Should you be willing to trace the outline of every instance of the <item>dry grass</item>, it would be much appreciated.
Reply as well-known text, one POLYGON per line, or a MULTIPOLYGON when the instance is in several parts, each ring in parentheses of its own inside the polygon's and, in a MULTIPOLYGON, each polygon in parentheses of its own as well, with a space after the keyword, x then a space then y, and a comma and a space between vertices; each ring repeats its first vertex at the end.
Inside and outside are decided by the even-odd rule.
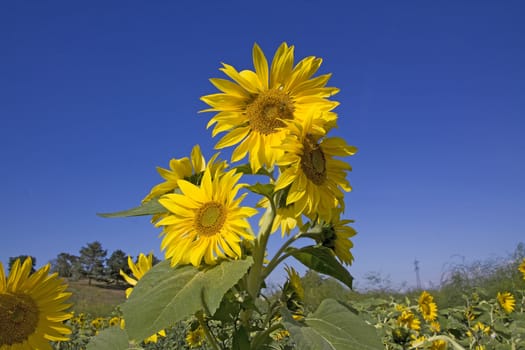
POLYGON ((81 280, 77 281, 68 281, 69 286, 68 291, 73 293, 69 301, 73 304, 72 310, 76 313, 87 313, 95 317, 102 316, 109 316, 115 307, 125 301, 125 294, 124 289, 116 288, 112 286, 108 286, 104 283, 92 281, 92 286, 88 285, 88 280, 81 280))

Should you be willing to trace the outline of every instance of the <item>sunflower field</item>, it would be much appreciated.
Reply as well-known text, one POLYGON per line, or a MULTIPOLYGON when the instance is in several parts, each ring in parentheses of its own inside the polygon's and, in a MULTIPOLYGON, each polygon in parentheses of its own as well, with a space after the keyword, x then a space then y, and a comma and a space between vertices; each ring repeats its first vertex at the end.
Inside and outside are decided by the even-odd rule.
MULTIPOLYGON (((160 230, 160 246, 165 259, 153 266, 153 255, 140 254, 136 261, 127 260, 131 273, 120 272, 129 286, 125 301, 107 318, 71 312, 66 282, 50 271, 49 264, 35 272, 31 271, 31 258, 16 261, 8 276, 0 264, 0 350, 59 349, 109 350, 202 348, 215 350, 278 349, 525 349, 524 287, 498 291, 497 295, 468 294, 460 304, 441 307, 430 290, 403 298, 366 298, 362 299, 323 297, 314 307, 306 301, 310 289, 292 266, 298 264, 334 280, 340 288, 353 289, 353 278, 348 269, 354 261, 352 238, 357 234, 347 213, 346 196, 352 189, 348 177, 351 167, 347 159, 358 151, 342 137, 332 136, 339 120, 335 109, 340 103, 332 99, 340 90, 327 85, 332 74, 316 75, 323 59, 311 55, 295 62, 294 47, 282 42, 270 62, 257 43, 252 48, 253 69, 238 70, 225 62, 219 70, 227 77, 209 79, 216 91, 200 98, 208 107, 200 112, 213 114, 207 124, 213 138, 221 134, 214 148, 229 154, 226 160, 218 152, 206 160, 200 144, 195 144, 189 156, 170 159, 168 168, 157 167, 162 181, 131 209, 98 215, 108 218, 148 215, 153 226, 160 230), (275 292, 267 288, 268 278, 278 267, 284 270, 287 279, 275 292), (276 253, 269 254, 269 240, 277 242, 276 253)), ((525 258, 516 269, 525 276, 525 258)))

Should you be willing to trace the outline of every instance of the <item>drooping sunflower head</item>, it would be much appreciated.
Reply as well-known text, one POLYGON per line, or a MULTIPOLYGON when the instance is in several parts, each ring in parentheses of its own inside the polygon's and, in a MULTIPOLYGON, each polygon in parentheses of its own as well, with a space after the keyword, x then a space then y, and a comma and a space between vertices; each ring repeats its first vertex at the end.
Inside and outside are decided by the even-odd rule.
POLYGON ((437 305, 434 301, 433 296, 426 291, 423 291, 420 296, 418 300, 418 307, 421 314, 426 321, 434 321, 437 317, 437 305))
POLYGON ((515 297, 509 292, 498 292, 497 294, 497 298, 498 302, 501 307, 506 313, 510 313, 514 310, 515 306, 515 297))
POLYGON ((289 125, 290 132, 281 145, 284 153, 277 163, 280 167, 282 172, 276 182, 275 192, 289 187, 286 200, 286 205, 295 204, 298 217, 301 213, 312 219, 317 218, 328 222, 332 220, 337 207, 344 207, 344 198, 343 191, 347 192, 351 190, 350 185, 346 178, 346 172, 352 169, 349 164, 334 157, 343 157, 355 154, 358 149, 348 145, 342 138, 334 137, 323 137, 322 123, 314 122, 314 115, 310 114, 304 123, 296 123, 289 125))
POLYGON ((325 247, 330 248, 335 256, 344 264, 348 265, 352 264, 354 257, 350 250, 353 246, 353 242, 349 239, 358 233, 349 225, 354 220, 344 220, 340 219, 340 214, 333 218, 332 222, 324 225, 318 242, 325 247))
POLYGON ((239 72, 232 66, 224 64, 220 70, 232 80, 213 78, 209 81, 222 92, 201 97, 201 100, 212 107, 203 111, 218 112, 208 123, 208 127, 216 124, 212 132, 213 137, 222 132, 227 132, 216 145, 217 149, 237 145, 232 154, 232 162, 239 161, 249 155, 249 161, 254 172, 265 166, 271 169, 283 151, 273 147, 279 146, 286 134, 285 121, 302 120, 311 108, 324 112, 326 117, 335 126, 336 114, 332 111, 339 103, 327 99, 338 92, 338 88, 326 87, 330 74, 322 75, 312 78, 319 68, 322 60, 313 56, 307 57, 294 66, 294 47, 284 43, 277 49, 270 67, 263 52, 256 43, 253 48, 253 58, 254 70, 244 70, 239 72))
MULTIPOLYGON (((135 286, 139 280, 143 277, 145 273, 151 269, 153 265, 153 254, 151 253, 147 256, 142 253, 140 253, 137 259, 137 263, 135 264, 130 256, 128 256, 128 265, 134 277, 134 278, 126 274, 124 271, 120 270, 120 274, 126 281, 129 285, 135 286)), ((126 297, 128 298, 131 293, 133 289, 132 287, 126 289, 126 297)))
POLYGON ((50 341, 67 341, 71 330, 63 322, 71 318, 73 313, 65 311, 72 305, 66 303, 72 293, 66 292, 67 286, 56 274, 49 274, 50 266, 49 264, 31 274, 32 263, 31 258, 27 258, 22 264, 18 258, 13 265, 10 274, 6 277, 2 263, 0 263, 0 349, 17 349, 21 350, 40 349, 51 349, 50 341))
POLYGON ((190 263, 196 266, 200 266, 203 259, 206 264, 213 264, 222 258, 240 258, 242 254, 241 243, 242 239, 252 240, 254 237, 247 219, 257 213, 255 209, 248 207, 241 207, 240 204, 246 193, 236 198, 239 191, 244 185, 237 183, 242 175, 233 169, 225 173, 218 171, 214 174, 208 166, 203 175, 201 184, 197 186, 185 180, 179 180, 178 183, 181 193, 169 194, 162 196, 159 201, 170 213, 156 224, 163 227, 161 248, 165 251, 166 258, 171 260, 172 265, 190 263))

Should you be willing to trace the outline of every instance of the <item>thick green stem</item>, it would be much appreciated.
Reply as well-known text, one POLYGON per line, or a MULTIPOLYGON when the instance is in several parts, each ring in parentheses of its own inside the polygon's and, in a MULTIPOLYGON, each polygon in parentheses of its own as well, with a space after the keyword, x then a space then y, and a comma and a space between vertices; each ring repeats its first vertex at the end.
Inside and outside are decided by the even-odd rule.
MULTIPOLYGON (((264 267, 263 275, 263 279, 270 275, 270 274, 279 264, 284 259, 280 259, 282 255, 288 247, 298 239, 302 237, 302 233, 298 233, 285 242, 283 245, 274 256, 265 269, 264 267)), ((286 254, 286 257, 290 255, 286 254)))
POLYGON ((265 214, 264 220, 257 238, 256 237, 253 255, 254 262, 250 270, 248 276, 247 284, 248 294, 255 300, 258 296, 264 278, 262 274, 265 254, 267 245, 275 217, 275 207, 273 201, 269 200, 270 204, 265 214))
POLYGON ((199 312, 196 313, 196 316, 201 327, 203 328, 206 338, 211 346, 214 350, 219 350, 221 349, 214 336, 209 328, 207 323, 204 318, 203 313, 199 311, 199 312))

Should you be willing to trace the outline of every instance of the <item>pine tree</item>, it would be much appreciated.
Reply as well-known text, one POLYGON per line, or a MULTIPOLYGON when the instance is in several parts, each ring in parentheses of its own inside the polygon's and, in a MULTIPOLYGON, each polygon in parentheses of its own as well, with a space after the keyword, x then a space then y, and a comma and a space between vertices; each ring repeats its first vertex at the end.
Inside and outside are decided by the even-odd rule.
POLYGON ((100 242, 96 241, 87 244, 87 246, 81 248, 80 252, 80 256, 79 260, 84 274, 89 279, 89 285, 91 285, 92 279, 99 279, 103 277, 104 273, 104 260, 107 254, 107 250, 103 250, 100 242))

